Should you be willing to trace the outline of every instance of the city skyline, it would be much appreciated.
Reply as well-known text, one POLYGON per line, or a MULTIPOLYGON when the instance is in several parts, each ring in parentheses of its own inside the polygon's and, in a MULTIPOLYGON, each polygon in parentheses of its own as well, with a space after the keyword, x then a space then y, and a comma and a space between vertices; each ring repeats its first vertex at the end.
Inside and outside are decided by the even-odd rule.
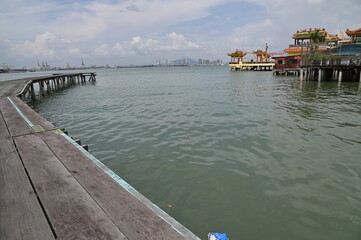
POLYGON ((0 39, 0 62, 20 68, 36 66, 36 61, 45 61, 55 66, 79 66, 82 58, 87 65, 138 65, 155 64, 158 60, 190 58, 217 59, 227 62, 227 52, 232 52, 237 48, 246 51, 261 49, 268 43, 271 52, 280 52, 292 42, 291 36, 298 30, 312 27, 326 28, 329 33, 338 34, 347 28, 354 29, 361 27, 361 4, 355 0, 340 1, 309 0, 305 1, 297 0, 288 1, 284 0, 271 1, 259 0, 234 0, 226 1, 215 0, 203 1, 147 0, 102 1, 98 0, 90 1, 81 0, 73 1, 9 0, 0 0, 0 28, 2 32, 0 39))

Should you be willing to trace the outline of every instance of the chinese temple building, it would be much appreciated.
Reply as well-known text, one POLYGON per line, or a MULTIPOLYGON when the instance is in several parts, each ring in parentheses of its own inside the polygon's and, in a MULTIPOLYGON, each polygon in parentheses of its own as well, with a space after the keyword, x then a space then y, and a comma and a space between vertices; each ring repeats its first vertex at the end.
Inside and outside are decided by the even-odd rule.
POLYGON ((241 51, 240 52, 237 48, 236 51, 232 53, 227 53, 227 55, 231 57, 231 60, 230 65, 231 63, 234 64, 239 64, 242 59, 248 54, 245 52, 241 51))
POLYGON ((250 53, 255 55, 255 61, 253 60, 248 61, 244 61, 244 57, 249 53, 241 51, 240 52, 237 48, 236 51, 232 53, 228 53, 227 55, 231 57, 231 61, 229 63, 230 68, 231 66, 231 70, 243 70, 264 71, 269 71, 273 70, 274 66, 274 62, 270 60, 272 56, 272 55, 268 53, 268 46, 266 43, 266 50, 264 51, 259 49, 250 53))
POLYGON ((352 31, 348 29, 346 30, 346 34, 351 37, 351 42, 356 43, 361 43, 361 28, 357 29, 353 31, 352 31))
POLYGON ((309 52, 312 47, 317 46, 319 51, 326 50, 328 46, 333 46, 337 45, 338 41, 341 39, 336 35, 332 35, 327 33, 325 29, 315 28, 309 28, 311 29, 306 29, 298 31, 294 34, 292 38, 294 39, 294 44, 289 46, 290 47, 283 52, 288 53, 289 56, 296 55, 301 55, 305 53, 309 52))
POLYGON ((340 34, 341 38, 336 35, 328 34, 325 29, 313 28, 297 31, 292 37, 295 42, 283 51, 288 55, 274 57, 275 61, 274 75, 287 75, 292 74, 299 75, 301 80, 336 81, 361 81, 361 28, 354 30, 347 29, 346 33, 350 38, 346 38, 342 31, 340 34))
POLYGON ((266 52, 268 51, 264 51, 257 49, 259 50, 253 51, 253 55, 254 53, 256 57, 256 62, 269 62, 269 59, 273 56, 270 54, 266 52))

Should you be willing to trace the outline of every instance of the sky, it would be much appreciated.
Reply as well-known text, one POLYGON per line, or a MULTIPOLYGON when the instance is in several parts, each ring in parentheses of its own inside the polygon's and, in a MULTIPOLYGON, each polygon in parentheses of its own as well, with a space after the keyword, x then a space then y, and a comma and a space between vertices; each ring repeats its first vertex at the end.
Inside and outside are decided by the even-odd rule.
POLYGON ((132 64, 141 65, 163 63, 176 59, 187 58, 229 61, 226 54, 238 49, 244 51, 251 51, 264 48, 268 42, 270 52, 281 52, 292 43, 292 35, 298 30, 312 28, 325 28, 330 34, 338 34, 348 28, 352 30, 361 28, 361 0, 197 0, 58 0, 0 0, 0 65, 5 64, 20 68, 24 67, 31 68, 43 61, 53 66, 81 66, 82 58, 85 65, 127 65, 132 64))

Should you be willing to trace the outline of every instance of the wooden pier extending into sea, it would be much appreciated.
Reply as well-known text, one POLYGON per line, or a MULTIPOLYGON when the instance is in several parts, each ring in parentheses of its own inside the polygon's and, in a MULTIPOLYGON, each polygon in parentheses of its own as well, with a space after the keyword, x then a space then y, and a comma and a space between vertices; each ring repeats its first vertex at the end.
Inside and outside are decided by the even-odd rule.
POLYGON ((305 80, 316 81, 336 81, 341 82, 345 81, 352 82, 361 82, 361 61, 359 61, 354 64, 345 63, 343 64, 330 64, 326 63, 322 64, 313 64, 303 65, 296 67, 292 68, 276 69, 273 71, 273 75, 279 76, 280 75, 288 76, 289 75, 299 76, 301 81, 305 80))
POLYGON ((300 66, 299 72, 300 80, 326 81, 336 81, 343 82, 341 81, 361 82, 361 64, 356 65, 318 65, 300 66))
POLYGON ((87 81, 95 81, 95 73, 82 73, 80 74, 59 74, 55 75, 0 82, 0 235, 0 239, 12 240, 53 239, 192 239, 199 239, 194 234, 152 203, 78 144, 61 130, 38 114, 21 100, 24 99, 36 99, 37 95, 34 85, 38 84, 38 96, 77 83, 83 83, 87 81))

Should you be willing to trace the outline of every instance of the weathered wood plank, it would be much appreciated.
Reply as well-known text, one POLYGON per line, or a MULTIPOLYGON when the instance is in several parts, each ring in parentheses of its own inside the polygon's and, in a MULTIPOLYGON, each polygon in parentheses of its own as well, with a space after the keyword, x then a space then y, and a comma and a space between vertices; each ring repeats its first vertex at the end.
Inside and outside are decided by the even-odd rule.
POLYGON ((8 130, 4 119, 3 118, 1 110, 1 107, 0 110, 0 139, 2 139, 9 138, 10 136, 10 134, 8 130))
POLYGON ((12 96, 15 95, 19 94, 29 81, 31 81, 31 78, 24 78, 26 79, 13 80, 5 81, 1 81, 0 84, 0 97, 12 96))
POLYGON ((15 136, 33 133, 34 132, 30 127, 18 113, 8 100, 7 98, 0 98, 0 108, 4 119, 11 136, 15 136))
POLYGON ((57 128, 52 124, 37 113, 31 108, 27 105, 21 100, 17 97, 10 97, 10 98, 13 102, 19 109, 32 123, 32 124, 41 126, 43 130, 53 130, 57 128))
POLYGON ((44 132, 38 135, 45 141, 49 147, 70 172, 93 197, 106 213, 129 239, 155 239, 159 240, 164 239, 194 239, 194 235, 190 234, 183 237, 153 211, 146 207, 146 205, 132 195, 109 176, 87 157, 82 153, 70 142, 60 135, 52 132, 44 132), (62 146, 60 149, 58 146, 62 146))
MULTIPOLYGON (((124 235, 98 205, 69 172, 42 140, 42 139, 35 134, 16 137, 14 139, 16 145, 41 202, 48 215, 58 237, 62 239, 127 239, 124 235)), ((60 144, 59 148, 64 148, 60 144)))
POLYGON ((12 140, 8 139, 0 139, 0 222, 0 239, 8 240, 29 239, 36 239, 40 240, 45 239, 55 239, 48 223, 30 183, 14 145, 12 140))

